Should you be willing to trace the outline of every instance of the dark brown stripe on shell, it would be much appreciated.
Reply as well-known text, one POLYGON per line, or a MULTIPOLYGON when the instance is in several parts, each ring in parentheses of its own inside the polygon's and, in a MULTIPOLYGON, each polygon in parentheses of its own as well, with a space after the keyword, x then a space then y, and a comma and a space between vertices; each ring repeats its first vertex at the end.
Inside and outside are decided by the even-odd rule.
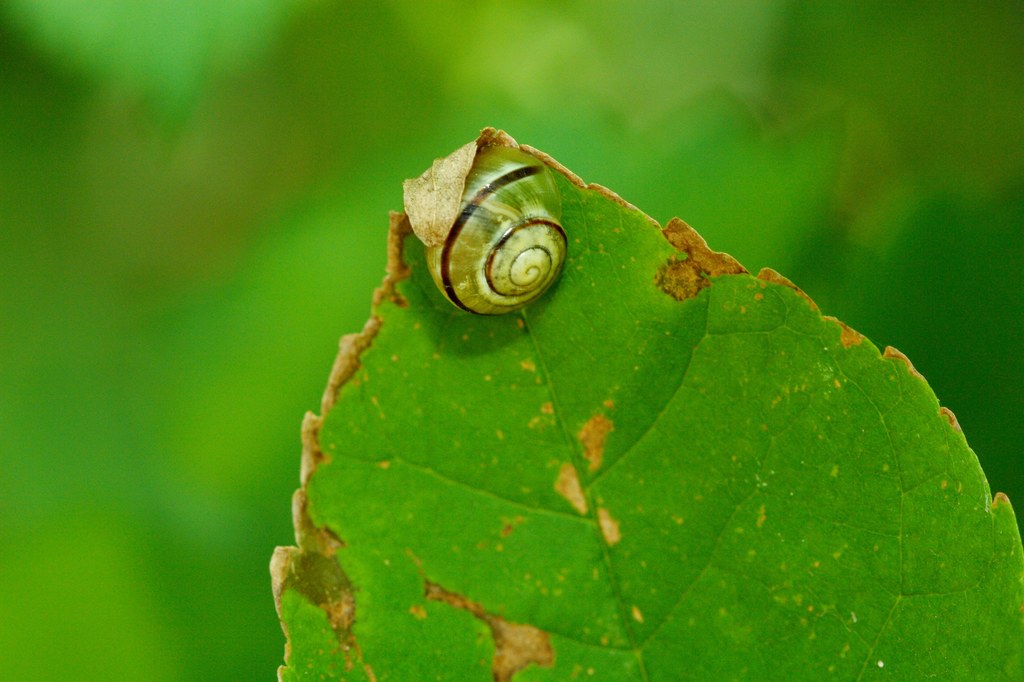
POLYGON ((514 182, 541 172, 542 167, 530 165, 518 168, 503 175, 483 186, 465 206, 450 230, 441 253, 440 265, 442 282, 447 296, 456 306, 470 313, 478 314, 466 306, 457 296, 450 275, 450 264, 451 252, 460 232, 486 198, 500 189, 514 182))

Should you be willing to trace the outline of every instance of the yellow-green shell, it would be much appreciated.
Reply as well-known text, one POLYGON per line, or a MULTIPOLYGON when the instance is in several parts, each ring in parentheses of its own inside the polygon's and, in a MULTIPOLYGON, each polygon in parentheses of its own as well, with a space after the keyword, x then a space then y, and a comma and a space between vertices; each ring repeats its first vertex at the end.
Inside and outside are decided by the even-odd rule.
POLYGON ((437 286, 455 305, 469 312, 492 315, 514 311, 536 300, 557 280, 566 256, 566 238, 561 226, 561 198, 551 170, 540 160, 518 149, 497 146, 480 148, 467 177, 459 216, 443 244, 426 249, 428 265, 437 286))

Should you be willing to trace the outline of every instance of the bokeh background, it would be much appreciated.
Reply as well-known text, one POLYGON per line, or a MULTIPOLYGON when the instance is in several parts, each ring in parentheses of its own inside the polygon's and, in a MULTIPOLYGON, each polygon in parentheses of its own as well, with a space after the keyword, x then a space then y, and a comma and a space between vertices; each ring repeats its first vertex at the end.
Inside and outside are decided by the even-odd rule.
POLYGON ((905 351, 958 418, 993 484, 1023 510, 1024 340, 1024 5, 1017 0, 980 3, 800 2, 480 2, 236 0, 0 0, 0 586, 0 668, 10 680, 272 680, 284 649, 266 569, 274 545, 291 543, 290 497, 298 482, 300 420, 318 401, 341 334, 360 329, 383 269, 387 210, 401 207, 401 182, 492 124, 550 153, 588 180, 604 184, 663 222, 678 214, 753 270, 769 264, 802 286, 824 309, 876 340, 905 351))

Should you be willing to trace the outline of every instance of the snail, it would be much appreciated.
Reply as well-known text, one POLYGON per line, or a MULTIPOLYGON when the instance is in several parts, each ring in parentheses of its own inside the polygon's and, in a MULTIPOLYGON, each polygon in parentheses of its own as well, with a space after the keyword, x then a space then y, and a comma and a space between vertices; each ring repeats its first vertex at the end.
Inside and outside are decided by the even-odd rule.
POLYGON ((567 241, 561 225, 561 197, 551 170, 540 160, 518 149, 501 146, 479 148, 467 177, 458 214, 443 243, 426 248, 427 265, 438 288, 456 306, 468 312, 485 315, 495 315, 515 311, 539 298, 558 277, 566 257, 567 241))

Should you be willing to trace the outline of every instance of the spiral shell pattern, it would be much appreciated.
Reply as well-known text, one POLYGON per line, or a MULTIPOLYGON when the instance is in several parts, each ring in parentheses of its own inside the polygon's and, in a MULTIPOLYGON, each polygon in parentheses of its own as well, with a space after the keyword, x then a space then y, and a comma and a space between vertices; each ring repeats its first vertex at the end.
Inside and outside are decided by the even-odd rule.
POLYGON ((467 178, 460 212, 444 243, 427 249, 427 260, 436 284, 453 304, 471 313, 494 315, 515 311, 540 297, 558 277, 566 256, 567 241, 561 225, 561 198, 551 170, 538 159, 518 149, 497 146, 480 148, 467 178))

